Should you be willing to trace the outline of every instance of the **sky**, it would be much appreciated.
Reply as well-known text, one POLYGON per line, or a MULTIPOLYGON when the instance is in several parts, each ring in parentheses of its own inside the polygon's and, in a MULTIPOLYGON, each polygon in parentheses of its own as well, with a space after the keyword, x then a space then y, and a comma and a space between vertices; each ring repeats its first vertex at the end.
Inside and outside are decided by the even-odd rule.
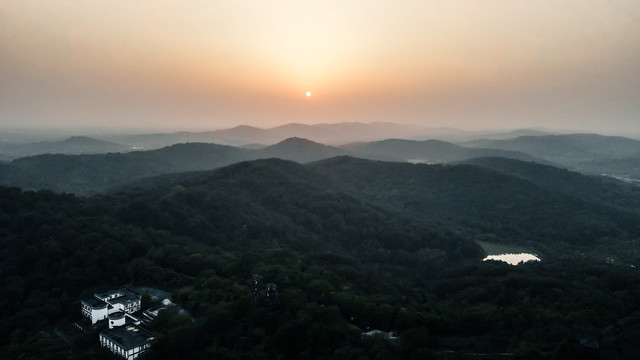
POLYGON ((472 130, 532 127, 563 128, 615 133, 640 133, 640 0, 505 0, 307 1, 103 0, 0 0, 0 127, 48 128, 65 127, 186 130, 211 130, 243 124, 266 128, 292 122, 311 124, 351 121, 366 122, 383 121, 472 130))

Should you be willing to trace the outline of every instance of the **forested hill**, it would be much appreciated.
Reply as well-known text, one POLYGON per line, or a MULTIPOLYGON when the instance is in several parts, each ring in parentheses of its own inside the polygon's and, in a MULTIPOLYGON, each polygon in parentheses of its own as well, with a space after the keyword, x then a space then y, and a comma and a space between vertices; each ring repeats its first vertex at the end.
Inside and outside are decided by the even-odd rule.
POLYGON ((223 145, 196 143, 175 145, 157 150, 149 151, 87 155, 40 155, 18 159, 4 165, 0 165, 0 180, 2 184, 17 186, 26 189, 47 189, 59 192, 69 192, 79 194, 90 194, 102 191, 110 187, 144 177, 175 172, 210 169, 227 165, 250 158, 248 150, 223 145))
POLYGON ((135 180, 156 175, 201 170, 210 170, 242 161, 274 157, 302 162, 307 162, 349 153, 340 149, 297 138, 293 138, 263 149, 253 150, 206 143, 193 143, 179 144, 156 150, 131 152, 122 154, 118 153, 87 155, 40 155, 18 159, 6 164, 0 164, 0 184, 19 187, 29 190, 47 189, 59 192, 66 192, 84 195, 99 193, 135 180))
POLYGON ((398 139, 387 139, 387 140, 347 145, 343 147, 353 152, 356 156, 375 160, 398 161, 404 162, 406 161, 428 163, 444 163, 464 160, 477 157, 495 156, 525 160, 542 162, 544 161, 535 158, 523 152, 498 149, 480 148, 469 148, 442 141, 436 140, 417 141, 398 139))
POLYGON ((151 176, 201 170, 210 170, 242 161, 273 157, 305 163, 342 155, 351 155, 370 159, 435 163, 458 161, 480 156, 501 156, 534 161, 535 159, 527 154, 510 151, 486 149, 471 149, 440 141, 426 141, 388 140, 373 143, 352 145, 347 149, 332 147, 299 138, 289 138, 277 144, 260 149, 249 149, 205 143, 193 143, 179 144, 156 150, 131 152, 122 154, 118 153, 87 155, 40 155, 18 159, 6 164, 0 164, 0 185, 15 186, 28 190, 45 189, 82 195, 96 194, 119 188, 129 182, 151 176))
POLYGON ((637 155, 640 151, 640 140, 616 136, 606 136, 594 134, 570 134, 568 135, 522 136, 514 139, 498 140, 479 140, 465 143, 466 146, 499 149, 524 152, 535 157, 567 166, 573 166, 581 162, 623 157, 637 155))
MULTIPOLYGON (((596 244, 603 237, 632 239, 640 236, 640 214, 637 209, 620 209, 609 204, 624 203, 626 195, 635 197, 626 203, 637 203, 640 193, 624 194, 617 192, 617 185, 602 185, 601 189, 611 189, 610 200, 603 193, 601 197, 589 197, 586 193, 569 194, 541 186, 522 178, 475 166, 463 165, 447 166, 370 161, 348 157, 338 157, 309 164, 310 168, 331 179, 344 191, 380 205, 394 209, 408 217, 436 219, 475 229, 481 229, 486 234, 493 234, 510 241, 530 241, 540 244, 566 245, 570 248, 579 244, 596 244)), ((590 181, 575 181, 574 186, 579 187, 590 181)))
POLYGON ((51 154, 90 154, 114 152, 124 152, 131 151, 132 147, 127 145, 101 140, 84 136, 73 136, 64 140, 58 141, 44 141, 33 143, 18 144, 5 141, 0 142, 0 158, 11 160, 22 157, 48 153, 51 154))
POLYGON ((635 180, 636 183, 640 182, 640 153, 636 153, 638 154, 616 158, 605 158, 597 160, 587 161, 578 163, 575 168, 582 172, 600 174, 605 173, 608 175, 614 175, 625 178, 635 180))
MULTIPOLYGON (((412 287, 433 278, 435 269, 450 260, 470 258, 480 261, 483 252, 472 241, 463 239, 434 222, 411 222, 335 189, 324 178, 296 163, 272 159, 242 163, 148 190, 133 190, 112 196, 83 198, 46 192, 24 192, 14 188, 0 188, 0 245, 4 250, 0 256, 0 273, 3 284, 0 331, 0 358, 17 358, 21 354, 33 354, 25 358, 61 358, 68 354, 68 342, 58 342, 53 327, 79 320, 79 298, 98 288, 123 283, 146 284, 171 290, 183 288, 177 298, 194 314, 199 330, 212 326, 237 329, 223 336, 234 343, 241 328, 264 326, 266 332, 252 340, 262 344, 266 355, 289 351, 286 347, 308 346, 312 343, 290 344, 291 330, 279 329, 279 325, 297 326, 295 315, 304 310, 330 336, 313 345, 315 354, 330 354, 334 347, 346 345, 347 323, 330 294, 340 291, 345 312, 358 307, 360 297, 384 295, 401 298, 412 287), (281 319, 259 320, 269 310, 255 305, 247 286, 252 274, 260 274, 280 287, 284 313, 281 319), (237 324, 219 323, 220 311, 237 318, 237 324), (420 277, 406 278, 401 289, 395 280, 417 273, 420 277), (246 314, 242 308, 257 308, 246 314), (37 340, 40 346, 30 345, 37 340)), ((391 326, 386 319, 373 320, 369 314, 358 320, 359 326, 391 326)), ((84 346, 88 357, 96 357, 97 343, 78 340, 77 346, 84 346)), ((209 329, 197 337, 203 341, 208 335, 209 329)), ((387 301, 381 298, 374 301, 374 307, 387 301)))
POLYGON ((490 169, 526 180, 547 189, 591 201, 595 201, 623 209, 635 211, 640 210, 640 188, 608 177, 600 176, 591 176, 568 170, 536 163, 496 157, 468 159, 462 163, 490 169))
POLYGON ((635 285, 639 281, 637 252, 638 214, 552 192, 522 179, 474 166, 433 166, 378 162, 340 157, 306 165, 275 159, 243 162, 212 171, 190 173, 178 178, 162 178, 146 188, 131 188, 114 195, 83 198, 49 192, 24 192, 15 188, 0 188, 0 274, 2 293, 0 311, 0 357, 32 359, 109 359, 109 353, 99 348, 96 331, 81 333, 70 324, 80 319, 79 299, 100 288, 121 284, 158 287, 173 292, 174 300, 188 311, 188 317, 169 310, 152 325, 156 339, 148 358, 155 359, 182 357, 193 359, 220 358, 370 358, 383 354, 391 359, 450 358, 451 354, 510 352, 519 356, 590 356, 594 353, 580 346, 580 339, 597 337, 611 325, 614 329, 600 348, 623 357, 636 351, 640 293, 635 285), (482 239, 507 244, 516 237, 509 225, 516 221, 526 231, 538 231, 540 237, 526 237, 530 244, 538 243, 544 251, 542 262, 518 267, 481 261, 484 253, 473 240, 482 239), (278 302, 251 295, 249 284, 254 273, 278 285, 278 302), (374 329, 397 332, 398 340, 362 337, 363 332, 374 329), (585 252, 562 253, 567 243, 585 252), (604 257, 615 258, 620 265, 606 264, 604 257), (531 210, 522 207, 531 200, 531 210))
MULTIPOLYGON (((132 191, 156 194, 140 204, 153 204, 156 198, 165 198, 161 192, 171 193, 195 181, 213 185, 201 191, 200 198, 206 199, 211 191, 217 195, 232 191, 236 197, 249 192, 258 197, 270 213, 279 214, 291 204, 282 201, 281 197, 294 196, 301 188, 313 189, 317 186, 331 193, 349 194, 344 196, 391 211, 397 216, 412 222, 436 221, 446 223, 448 228, 460 232, 473 239, 491 239, 509 243, 529 244, 539 249, 546 247, 551 251, 579 250, 596 254, 603 249, 601 255, 621 255, 640 235, 640 194, 635 187, 537 164, 505 159, 481 159, 470 161, 476 165, 430 165, 374 161, 342 156, 304 165, 273 159, 240 163, 211 172, 170 175, 145 179, 122 188, 128 197, 132 191), (228 184, 245 184, 245 188, 226 188, 228 184), (283 177, 287 179, 287 190, 280 191, 283 177), (252 182, 248 179, 261 179, 252 182)), ((172 211, 177 215, 185 213, 177 203, 172 211)), ((147 218, 161 220, 163 215, 159 213, 147 218)), ((633 254, 626 254, 626 262, 633 258, 633 254)), ((329 211, 321 217, 333 217, 329 211)), ((195 213, 191 222, 200 217, 195 213)), ((141 213, 137 210, 126 213, 141 213)), ((227 211, 238 211, 231 207, 227 211)))
POLYGON ((350 152, 345 150, 334 147, 321 144, 301 138, 293 137, 294 138, 289 138, 279 143, 265 148, 259 151, 261 157, 265 158, 270 157, 296 161, 302 163, 343 155, 347 155, 351 154, 350 152))

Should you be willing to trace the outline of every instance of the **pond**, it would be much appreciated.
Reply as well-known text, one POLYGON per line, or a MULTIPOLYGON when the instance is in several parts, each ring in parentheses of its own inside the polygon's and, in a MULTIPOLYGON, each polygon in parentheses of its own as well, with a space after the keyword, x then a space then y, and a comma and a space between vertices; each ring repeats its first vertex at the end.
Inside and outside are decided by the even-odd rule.
POLYGON ((538 255, 533 255, 538 252, 530 248, 520 245, 500 243, 481 241, 476 241, 483 249, 486 255, 483 261, 492 260, 504 261, 512 265, 517 265, 522 262, 533 261, 541 261, 538 255))
POLYGON ((532 254, 528 253, 508 253, 506 254, 494 255, 490 255, 484 258, 483 261, 492 260, 504 261, 512 265, 518 265, 518 264, 530 261, 540 261, 540 258, 532 254))

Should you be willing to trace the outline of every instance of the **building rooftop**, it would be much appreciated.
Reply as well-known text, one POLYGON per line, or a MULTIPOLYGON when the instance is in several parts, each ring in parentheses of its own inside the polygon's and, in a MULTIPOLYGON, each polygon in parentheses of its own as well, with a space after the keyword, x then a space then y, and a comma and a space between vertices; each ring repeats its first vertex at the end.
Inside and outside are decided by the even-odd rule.
POLYGON ((99 334, 114 343, 126 351, 145 345, 152 337, 150 332, 136 325, 123 325, 125 326, 115 327, 102 332, 99 334))
POLYGON ((132 290, 125 287, 118 287, 120 288, 111 289, 106 291, 98 292, 94 294, 97 298, 105 299, 113 297, 114 300, 121 297, 125 297, 128 299, 136 299, 141 298, 140 294, 132 290))
POLYGON ((125 294, 121 296, 110 300, 110 303, 115 304, 126 304, 138 301, 139 297, 136 296, 131 294, 125 294))
POLYGON ((121 311, 120 311, 112 313, 108 316, 110 320, 111 319, 120 319, 124 317, 125 315, 125 313, 121 311))
POLYGON ((93 308, 102 308, 108 306, 106 305, 108 304, 103 301, 94 297, 90 297, 92 298, 83 299, 82 302, 86 303, 88 305, 93 308))

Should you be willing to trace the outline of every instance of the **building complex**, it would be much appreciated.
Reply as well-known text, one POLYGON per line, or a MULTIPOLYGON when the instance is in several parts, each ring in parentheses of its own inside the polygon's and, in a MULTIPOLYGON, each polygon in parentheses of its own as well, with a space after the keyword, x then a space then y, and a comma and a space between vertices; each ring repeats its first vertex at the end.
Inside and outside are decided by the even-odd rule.
POLYGON ((99 333, 100 344, 115 354, 129 360, 133 360, 150 347, 150 342, 153 338, 151 333, 141 326, 141 319, 132 314, 141 310, 141 303, 142 295, 126 287, 121 287, 111 290, 95 293, 89 298, 81 301, 82 314, 90 320, 93 325, 106 319, 109 328, 99 333))

